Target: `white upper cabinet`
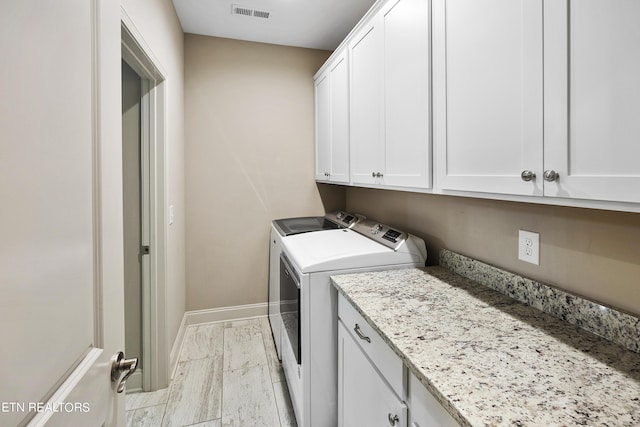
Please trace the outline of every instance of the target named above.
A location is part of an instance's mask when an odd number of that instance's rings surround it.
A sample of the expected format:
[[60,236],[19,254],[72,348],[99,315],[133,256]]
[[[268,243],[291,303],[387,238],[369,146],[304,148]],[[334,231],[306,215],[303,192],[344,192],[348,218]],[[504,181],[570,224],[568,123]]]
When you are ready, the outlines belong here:
[[355,184],[379,184],[389,186],[427,188],[431,187],[430,128],[430,14],[430,9],[428,0],[390,0],[354,34],[348,45],[350,55],[351,81],[351,181]]
[[430,125],[431,121],[430,66],[430,2],[426,0],[390,0],[381,11],[384,28],[384,80],[385,168],[383,182],[388,185],[406,187],[431,188]]
[[464,195],[552,204],[640,211],[640,0],[388,0],[375,5],[316,80],[317,130],[316,180],[357,185]]
[[640,79],[640,2],[631,0],[543,0],[528,0],[434,0],[434,136],[438,152],[437,164],[440,189],[515,195],[545,196],[565,199],[640,203]]
[[350,146],[351,160],[350,165],[351,179],[352,183],[367,184],[376,183],[376,175],[381,173],[384,169],[384,160],[380,154],[384,152],[383,67],[384,63],[383,42],[383,32],[379,17],[376,15],[362,27],[353,37],[348,45],[350,64]]
[[[434,123],[438,154],[437,162],[439,185],[443,190],[458,190],[523,195],[542,195],[541,175],[543,156],[543,109],[542,0],[434,0]],[[530,171],[538,177],[527,182],[521,177],[524,171]]]
[[349,82],[348,65],[346,51],[342,51],[329,65],[324,72],[315,80],[316,124],[316,180],[340,183],[349,183]]
[[315,80],[315,115],[316,137],[316,166],[315,170],[316,180],[328,180],[331,167],[331,100],[330,93],[331,89],[330,76],[328,70]]
[[543,183],[545,196],[629,202],[640,202],[640,0],[555,0],[545,2],[544,24],[545,30],[545,151],[544,158],[545,170],[557,172],[558,177],[555,181]]

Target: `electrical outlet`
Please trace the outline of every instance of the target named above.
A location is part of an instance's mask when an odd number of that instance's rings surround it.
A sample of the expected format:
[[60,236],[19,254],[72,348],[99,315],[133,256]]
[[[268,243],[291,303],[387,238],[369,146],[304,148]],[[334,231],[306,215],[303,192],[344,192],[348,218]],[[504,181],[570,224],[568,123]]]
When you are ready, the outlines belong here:
[[518,249],[518,259],[527,262],[537,265],[539,265],[539,251],[540,247],[539,238],[539,233],[531,232],[523,230],[519,230]]

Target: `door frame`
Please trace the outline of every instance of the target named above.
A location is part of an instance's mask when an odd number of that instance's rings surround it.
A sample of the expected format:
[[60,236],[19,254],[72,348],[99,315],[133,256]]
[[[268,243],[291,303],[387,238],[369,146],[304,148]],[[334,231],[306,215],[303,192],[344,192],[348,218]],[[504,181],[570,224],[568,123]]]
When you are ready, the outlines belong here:
[[[166,73],[125,10],[121,7],[121,46],[122,58],[142,79],[141,118],[141,141],[143,147],[148,147],[149,183],[149,242],[150,250],[148,266],[148,280],[144,277],[146,268],[143,262],[142,317],[143,356],[142,385],[144,391],[153,391],[169,386],[169,367],[168,340],[166,320],[166,265],[167,230],[166,193],[167,185],[166,154]],[[145,155],[144,149],[140,154]]]

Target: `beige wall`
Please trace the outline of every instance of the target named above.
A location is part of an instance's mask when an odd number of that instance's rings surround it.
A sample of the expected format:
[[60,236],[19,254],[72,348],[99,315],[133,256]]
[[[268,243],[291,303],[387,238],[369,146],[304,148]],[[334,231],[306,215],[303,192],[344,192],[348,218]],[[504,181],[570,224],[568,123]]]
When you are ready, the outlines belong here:
[[185,311],[185,262],[184,249],[185,245],[184,172],[184,90],[183,33],[171,0],[122,0],[122,7],[134,23],[156,61],[160,64],[166,75],[167,98],[166,119],[167,198],[165,206],[174,205],[175,222],[167,228],[166,317],[168,334],[167,347],[167,356],[175,339]]
[[331,52],[247,42],[186,34],[185,39],[186,220],[187,310],[194,310],[266,302],[268,279],[268,234],[271,220],[275,218],[322,214],[327,210],[344,207],[344,190],[340,187],[325,188],[321,196],[314,180],[314,98],[312,77]]
[[[438,249],[446,248],[589,298],[640,315],[640,214],[541,205],[368,189],[348,188],[346,198],[346,208],[407,230],[425,239],[429,252],[428,265],[437,264]],[[540,233],[540,266],[525,263],[517,259],[517,241],[519,228]]]

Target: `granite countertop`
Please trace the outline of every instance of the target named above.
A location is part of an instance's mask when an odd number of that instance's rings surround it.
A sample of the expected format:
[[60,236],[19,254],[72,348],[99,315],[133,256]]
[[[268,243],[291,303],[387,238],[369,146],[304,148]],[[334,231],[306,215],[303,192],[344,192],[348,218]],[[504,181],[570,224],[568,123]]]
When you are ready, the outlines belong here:
[[573,425],[640,426],[640,355],[566,322],[440,267],[422,268],[332,276],[333,284],[355,307],[403,360],[405,364],[462,426],[568,426]]

